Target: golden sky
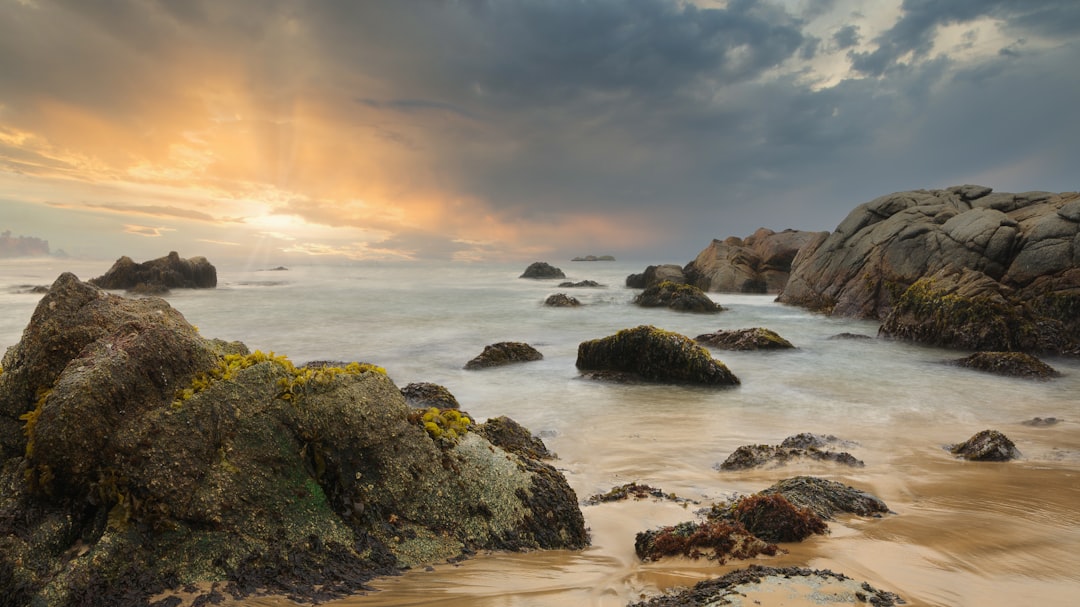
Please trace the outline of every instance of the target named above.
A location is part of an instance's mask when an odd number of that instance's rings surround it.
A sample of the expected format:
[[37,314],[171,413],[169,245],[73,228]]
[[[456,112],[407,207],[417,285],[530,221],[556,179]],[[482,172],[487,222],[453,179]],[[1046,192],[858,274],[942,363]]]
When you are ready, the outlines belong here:
[[[981,9],[911,8],[896,2],[683,2],[660,0],[573,2],[528,0],[364,3],[328,1],[0,0],[0,230],[41,237],[73,254],[93,257],[193,255],[294,259],[320,255],[354,259],[556,259],[582,254],[665,256],[655,261],[687,261],[713,237],[750,234],[756,227],[830,229],[857,203],[890,191],[978,181],[999,189],[1067,189],[1077,161],[1076,79],[1051,78],[1078,58],[1075,3],[1035,1],[1022,10],[1006,2],[986,2]],[[1042,85],[1034,100],[1019,89]],[[955,150],[978,145],[979,155]]]

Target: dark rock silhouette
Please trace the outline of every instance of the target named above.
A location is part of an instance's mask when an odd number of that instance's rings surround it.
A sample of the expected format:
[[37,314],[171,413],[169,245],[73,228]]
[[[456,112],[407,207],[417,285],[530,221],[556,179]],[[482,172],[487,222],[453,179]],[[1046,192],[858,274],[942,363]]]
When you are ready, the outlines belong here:
[[530,345],[522,342],[501,342],[486,346],[482,352],[467,363],[463,368],[472,370],[500,366],[517,363],[534,361],[543,359],[542,354]]
[[535,262],[530,264],[519,278],[542,279],[565,278],[565,275],[562,270],[545,262]]
[[584,374],[602,379],[618,379],[624,374],[648,382],[697,384],[713,386],[732,386],[740,384],[738,378],[721,362],[713,358],[708,351],[685,336],[645,325],[620,331],[614,335],[579,343],[576,365]]
[[174,288],[214,288],[217,284],[216,268],[204,257],[180,258],[177,252],[173,251],[165,257],[139,263],[126,256],[119,258],[104,275],[89,280],[89,283],[104,289],[118,289],[140,290],[148,294],[158,294]]

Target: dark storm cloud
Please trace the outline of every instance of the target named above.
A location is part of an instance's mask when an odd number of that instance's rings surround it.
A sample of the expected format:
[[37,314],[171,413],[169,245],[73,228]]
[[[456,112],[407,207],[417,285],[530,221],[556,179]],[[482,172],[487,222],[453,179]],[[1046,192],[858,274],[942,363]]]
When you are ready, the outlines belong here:
[[840,49],[846,49],[859,44],[861,37],[859,33],[859,27],[855,25],[846,25],[835,32],[832,37],[833,43]]
[[932,48],[934,35],[938,27],[971,22],[986,16],[1006,23],[1006,30],[1020,36],[1026,33],[1053,38],[1074,39],[1080,28],[1080,3],[1073,0],[953,0],[946,2],[935,0],[904,0],[902,7],[902,17],[887,31],[875,38],[876,50],[851,53],[852,65],[857,70],[868,75],[879,76],[911,52],[916,59],[924,58]]

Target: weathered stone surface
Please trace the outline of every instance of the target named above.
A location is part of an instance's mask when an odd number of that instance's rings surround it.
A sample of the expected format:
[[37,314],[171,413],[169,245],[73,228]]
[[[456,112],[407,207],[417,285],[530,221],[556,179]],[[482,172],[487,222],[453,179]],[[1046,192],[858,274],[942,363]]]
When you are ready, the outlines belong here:
[[509,452],[531,459],[555,459],[555,454],[551,453],[541,439],[533,435],[529,430],[510,418],[504,416],[489,419],[474,430],[494,445],[500,447]]
[[[920,190],[890,194],[859,206],[828,236],[803,247],[793,262],[791,275],[778,300],[832,314],[885,320],[883,335],[947,346],[974,349],[1039,350],[1080,353],[1080,257],[1076,243],[1080,243],[1080,194],[1035,192],[1019,194],[991,193],[987,187],[967,185],[938,190]],[[913,298],[907,291],[928,278],[934,285],[920,284]],[[1005,319],[978,316],[991,310]]]
[[173,251],[164,257],[140,263],[135,262],[127,256],[121,257],[104,275],[89,280],[90,284],[106,289],[123,289],[138,290],[144,294],[160,294],[174,288],[214,288],[217,284],[216,268],[204,257],[180,258],[177,252]]
[[707,291],[754,293],[779,293],[787,282],[792,263],[799,250],[820,237],[821,233],[792,230],[777,232],[762,228],[743,240],[733,236],[723,240],[713,240],[685,269],[687,282]]
[[482,353],[478,355],[467,363],[464,368],[472,370],[500,366],[516,363],[535,361],[543,358],[542,354],[530,345],[522,342],[499,342],[485,347]]
[[895,594],[873,588],[869,583],[856,581],[842,574],[827,570],[815,570],[797,567],[777,568],[751,564],[748,568],[732,571],[718,578],[700,582],[691,588],[679,590],[666,595],[633,604],[629,607],[721,607],[727,605],[740,605],[757,604],[780,597],[788,597],[796,604],[868,604],[877,607],[891,607],[905,603]]
[[577,307],[582,305],[580,300],[562,293],[558,293],[547,297],[544,303],[546,306],[555,307]]
[[744,470],[754,468],[783,466],[792,461],[807,460],[830,462],[853,467],[863,467],[865,463],[846,452],[838,452],[823,450],[817,447],[794,447],[760,444],[740,446],[733,452],[717,468],[724,471]]
[[524,272],[519,278],[540,279],[566,278],[562,270],[545,262],[534,262],[528,266]]
[[702,313],[713,313],[723,311],[723,307],[714,302],[703,291],[691,285],[665,281],[647,288],[634,299],[634,303],[643,307],[667,307],[674,310],[680,311]]
[[695,340],[706,345],[720,349],[737,351],[795,349],[794,345],[773,331],[765,328],[748,328],[750,329],[731,330],[727,331],[723,330],[697,336]]
[[632,274],[628,276],[625,283],[627,287],[637,289],[645,289],[663,282],[669,281],[674,283],[681,284],[686,283],[686,279],[682,267],[674,264],[665,264],[663,265],[654,265],[648,266],[644,272],[640,274]]
[[713,358],[708,351],[685,336],[645,325],[630,329],[626,329],[607,337],[579,343],[576,367],[585,373],[592,371],[626,373],[650,382],[699,384],[713,386],[731,386],[740,384],[738,378],[721,362]]
[[987,461],[1000,462],[1009,461],[1021,457],[1021,453],[1017,449],[1014,443],[999,431],[987,429],[977,433],[962,443],[948,447],[951,453],[967,460],[976,461]]
[[1020,352],[977,352],[969,356],[952,362],[957,366],[993,373],[1001,375],[1034,379],[1047,379],[1058,376],[1060,374],[1050,366],[1032,355]]
[[415,408],[437,407],[441,409],[459,409],[460,405],[456,398],[448,389],[441,385],[427,382],[414,382],[400,389],[408,405]]
[[458,426],[444,428],[414,420],[402,394],[380,368],[369,365],[295,367],[284,358],[249,352],[242,344],[207,340],[161,299],[129,299],[110,295],[67,274],[58,278],[35,311],[20,343],[7,351],[0,376],[0,416],[5,428],[0,474],[0,577],[6,591],[4,604],[93,605],[136,605],[167,589],[198,582],[231,581],[239,595],[263,589],[319,601],[355,592],[374,576],[483,549],[581,548],[588,540],[576,497],[562,476],[549,465],[499,449],[473,430],[468,417],[445,415]]
[[782,495],[796,506],[808,508],[827,520],[832,520],[837,513],[846,513],[874,517],[890,513],[888,506],[879,498],[869,493],[838,482],[810,476],[798,476],[782,480],[759,493],[767,495],[774,494]]

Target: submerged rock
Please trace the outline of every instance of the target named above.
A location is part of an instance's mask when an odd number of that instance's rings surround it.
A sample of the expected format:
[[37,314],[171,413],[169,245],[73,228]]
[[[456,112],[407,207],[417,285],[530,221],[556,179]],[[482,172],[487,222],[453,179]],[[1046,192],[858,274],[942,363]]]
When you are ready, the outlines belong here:
[[540,279],[565,278],[565,275],[562,270],[545,262],[534,262],[528,266],[524,272],[519,278]]
[[775,467],[783,466],[792,461],[807,460],[830,462],[853,467],[863,467],[865,463],[846,452],[836,452],[822,450],[816,447],[802,448],[760,444],[740,446],[719,465],[718,469],[725,471],[743,470],[768,466]]
[[811,535],[828,533],[828,527],[823,518],[811,509],[804,507],[797,507],[781,494],[758,494],[742,497],[732,503],[714,506],[707,517],[713,520],[723,520],[741,525],[748,531],[757,537],[767,542],[781,543],[788,542],[800,542]]
[[557,307],[577,307],[583,304],[577,299],[562,293],[550,295],[544,302],[546,306]]
[[1018,352],[977,352],[969,356],[952,362],[956,366],[988,372],[1000,375],[1033,379],[1048,379],[1060,375],[1057,371],[1036,357],[1026,353]]
[[605,286],[593,280],[584,280],[579,282],[565,282],[558,284],[559,288],[597,288]]
[[468,362],[464,368],[471,370],[501,366],[515,363],[535,361],[543,358],[542,354],[530,345],[522,342],[499,342],[485,347],[483,352]]
[[832,520],[837,513],[848,513],[860,516],[878,516],[892,512],[880,498],[866,492],[835,481],[806,476],[798,476],[782,480],[759,493],[763,495],[779,494],[796,506],[810,509],[825,520]]
[[1021,425],[1037,427],[1047,427],[1055,425],[1063,421],[1062,419],[1054,417],[1048,417],[1044,418],[1040,417],[1033,417],[1035,418],[1021,422]]
[[577,498],[560,473],[546,464],[499,449],[473,429],[470,419],[450,409],[429,420],[413,416],[399,388],[375,365],[296,367],[283,357],[248,351],[242,344],[205,339],[162,299],[128,299],[108,294],[66,273],[55,282],[34,313],[21,341],[4,355],[0,382],[0,572],[5,604],[92,605],[145,604],[150,597],[190,583],[229,581],[238,597],[256,590],[287,593],[296,598],[325,600],[355,592],[371,577],[484,549],[582,548],[588,540]]
[[214,288],[217,284],[216,268],[204,257],[180,258],[177,252],[173,251],[164,257],[140,263],[135,262],[127,256],[120,257],[104,275],[89,280],[90,284],[106,289],[123,289],[138,290],[144,294],[160,294],[174,288]]
[[794,345],[773,331],[765,328],[751,328],[736,330],[720,330],[713,333],[698,335],[695,340],[706,345],[720,349],[737,351],[795,349]]
[[590,495],[586,500],[586,504],[593,505],[630,499],[639,500],[650,498],[673,501],[677,503],[688,503],[692,500],[681,498],[673,493],[666,493],[662,489],[652,487],[646,484],[640,484],[635,481],[614,487],[606,493]]
[[630,329],[626,329],[607,337],[579,343],[576,365],[583,372],[617,373],[624,374],[650,382],[698,384],[713,386],[733,386],[739,384],[739,379],[721,362],[713,358],[708,351],[685,336],[645,325]]
[[989,461],[1000,462],[1009,461],[1021,457],[1021,453],[1017,449],[1014,443],[999,431],[989,429],[978,432],[966,441],[948,448],[951,453],[967,460],[976,461]]
[[721,607],[727,605],[743,605],[758,604],[782,597],[790,597],[797,604],[861,605],[868,604],[877,607],[891,607],[905,603],[897,595],[874,588],[866,582],[858,582],[842,574],[826,570],[815,570],[797,567],[777,568],[751,564],[748,568],[732,571],[718,578],[699,582],[695,586],[634,604],[629,607]]
[[691,285],[677,283],[670,281],[665,281],[649,287],[634,299],[634,303],[643,307],[667,307],[674,310],[688,312],[711,313],[723,311],[722,307],[710,299],[703,291]]

